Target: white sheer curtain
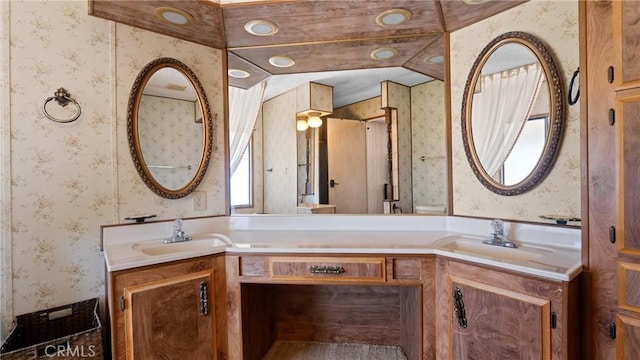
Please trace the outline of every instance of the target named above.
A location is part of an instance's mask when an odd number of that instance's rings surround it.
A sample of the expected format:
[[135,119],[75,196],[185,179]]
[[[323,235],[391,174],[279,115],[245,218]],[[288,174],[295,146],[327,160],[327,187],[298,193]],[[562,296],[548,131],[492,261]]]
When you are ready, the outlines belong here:
[[472,112],[472,122],[473,140],[479,160],[486,172],[491,176],[495,175],[509,154],[529,116],[543,80],[543,73],[541,65],[537,63],[481,77],[479,80],[481,92],[474,94]]
[[259,110],[262,104],[266,82],[263,81],[247,90],[235,87],[229,87],[229,132],[230,154],[230,169],[231,175],[235,171],[250,140],[255,124]]

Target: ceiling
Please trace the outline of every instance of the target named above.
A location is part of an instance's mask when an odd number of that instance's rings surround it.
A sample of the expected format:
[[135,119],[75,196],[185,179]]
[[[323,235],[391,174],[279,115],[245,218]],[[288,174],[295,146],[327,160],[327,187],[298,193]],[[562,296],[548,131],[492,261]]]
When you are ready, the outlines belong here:
[[[334,107],[379,95],[379,81],[390,80],[409,86],[435,79],[445,80],[444,62],[431,62],[426,59],[445,55],[445,34],[459,29],[516,6],[529,0],[360,0],[350,1],[328,0],[269,0],[265,1],[223,0],[219,2],[199,0],[149,0],[141,1],[89,0],[89,14],[95,16],[215,48],[228,50],[228,68],[244,71],[250,76],[246,78],[229,77],[229,86],[248,88],[268,78],[267,96],[271,97],[305,82],[314,81],[334,87]],[[193,20],[187,25],[174,25],[154,14],[160,7],[170,7],[186,12]],[[253,20],[267,20],[277,26],[277,32],[270,36],[253,35],[245,30],[245,24]],[[375,18],[393,9],[399,9],[409,15],[407,20],[398,24],[378,24]],[[268,60],[274,56],[286,56],[296,63],[289,67],[274,66]],[[380,48],[387,49],[386,55],[393,53],[393,57],[375,60],[370,54]],[[369,69],[356,72],[346,70]]]

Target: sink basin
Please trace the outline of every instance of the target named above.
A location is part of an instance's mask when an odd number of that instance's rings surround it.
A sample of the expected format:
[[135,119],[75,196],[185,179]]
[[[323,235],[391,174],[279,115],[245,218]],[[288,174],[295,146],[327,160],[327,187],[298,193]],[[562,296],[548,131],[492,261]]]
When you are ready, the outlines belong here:
[[536,259],[541,257],[547,253],[552,253],[553,250],[541,247],[525,245],[521,245],[517,248],[510,248],[484,244],[481,239],[473,239],[461,236],[443,242],[440,246],[441,249],[457,253],[483,257],[499,261],[520,262],[524,262]]
[[165,244],[163,239],[147,241],[133,244],[132,249],[140,252],[146,255],[153,256],[158,256],[178,253],[202,251],[209,249],[210,250],[230,245],[230,241],[225,236],[216,234],[209,234],[205,235],[199,235],[193,236],[192,240],[182,242]]

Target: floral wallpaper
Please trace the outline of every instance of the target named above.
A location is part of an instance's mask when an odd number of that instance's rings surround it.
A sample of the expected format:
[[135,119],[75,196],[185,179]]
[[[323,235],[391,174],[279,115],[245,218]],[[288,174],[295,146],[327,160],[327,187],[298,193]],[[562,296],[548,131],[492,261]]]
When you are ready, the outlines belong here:
[[[0,6],[2,21],[1,29],[2,83],[0,140],[2,155],[1,206],[2,216],[0,311],[2,315],[0,338],[5,338],[13,316],[105,294],[103,254],[99,250],[100,225],[123,222],[125,216],[144,213],[156,213],[160,219],[225,213],[224,171],[223,88],[222,52],[87,15],[87,1],[3,1]],[[190,197],[179,200],[166,200],[158,197],[141,182],[129,154],[126,130],[126,115],[129,92],[137,73],[145,64],[160,56],[174,57],[190,66],[204,86],[215,120],[214,156],[201,188],[207,192],[207,212],[193,212]],[[75,122],[64,124],[47,120],[41,111],[43,102],[59,87],[65,87],[82,107],[82,116]]]
[[413,204],[415,213],[415,206],[435,206],[445,208],[447,200],[447,179],[446,175],[447,165],[446,153],[444,87],[444,82],[437,80],[411,87],[411,107],[412,113],[411,125]]
[[181,199],[171,200],[161,198],[147,188],[135,170],[129,153],[126,132],[126,121],[118,122],[117,127],[118,150],[117,157],[118,168],[117,175],[117,182],[119,189],[119,206],[120,218],[131,215],[150,213],[157,214],[159,218],[169,218],[218,214],[226,214],[225,189],[224,146],[224,97],[223,76],[227,76],[222,69],[222,51],[196,44],[118,24],[116,24],[115,34],[116,50],[116,99],[119,119],[126,119],[126,111],[130,89],[140,69],[153,60],[160,57],[172,57],[186,64],[195,73],[203,87],[211,109],[214,126],[214,143],[208,171],[197,191],[206,191],[207,209],[203,212],[194,212],[192,195]]
[[384,110],[381,109],[381,96],[376,97],[358,102],[335,109],[331,117],[335,118],[352,119],[364,119],[373,118],[379,116],[384,116]]
[[264,192],[264,212],[271,214],[297,214],[297,161],[296,120],[296,88],[263,103],[262,111],[263,117],[263,142],[264,176],[263,180]]
[[200,104],[196,102],[147,95],[143,95],[140,100],[139,111],[139,140],[145,163],[149,166],[154,179],[168,189],[181,189],[192,179],[195,174],[202,156],[202,147],[203,127],[202,121],[196,122],[197,116],[196,107]]
[[9,2],[1,1],[0,6],[0,154],[3,154],[0,158],[0,343],[8,334],[8,330],[13,318],[12,288],[11,233],[11,167],[10,156],[5,155],[10,153],[10,138],[9,107],[10,95],[9,74],[10,70],[8,58],[9,54]]
[[460,115],[464,87],[473,62],[486,44],[499,35],[511,31],[523,31],[531,34],[544,41],[555,55],[564,78],[565,90],[572,74],[579,65],[578,32],[578,1],[570,1],[534,0],[452,33],[450,38],[451,44],[451,80],[452,122],[453,210],[456,215],[465,215],[540,222],[539,215],[552,214],[575,216],[580,217],[581,212],[580,203],[580,130],[579,109],[578,105],[568,106],[565,131],[559,155],[551,172],[541,184],[524,194],[516,196],[499,196],[484,188],[474,175],[465,155],[461,136]]

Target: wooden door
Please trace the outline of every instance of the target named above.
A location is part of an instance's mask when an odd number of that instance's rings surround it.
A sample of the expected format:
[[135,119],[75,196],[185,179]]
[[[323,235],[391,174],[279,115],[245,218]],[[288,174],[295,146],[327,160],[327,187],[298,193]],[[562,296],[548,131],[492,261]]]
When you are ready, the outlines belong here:
[[213,270],[181,275],[132,287],[125,287],[124,292],[125,301],[128,305],[125,310],[125,338],[127,359],[132,360],[158,359],[173,360],[208,360],[215,359],[215,330],[214,293]]
[[459,360],[527,359],[551,359],[550,301],[548,300],[469,280],[452,277],[451,290],[453,299],[449,313],[452,314],[451,322],[451,348],[449,353],[452,359]]
[[336,205],[336,213],[345,214],[358,214],[367,213],[367,183],[365,123],[361,121],[329,118],[327,122],[327,143],[329,191],[329,204]]
[[371,120],[366,122],[366,146],[367,168],[367,192],[368,214],[382,214],[384,211],[383,206],[385,185],[388,181],[388,159],[387,144],[388,140],[387,127],[383,118],[380,120]]

